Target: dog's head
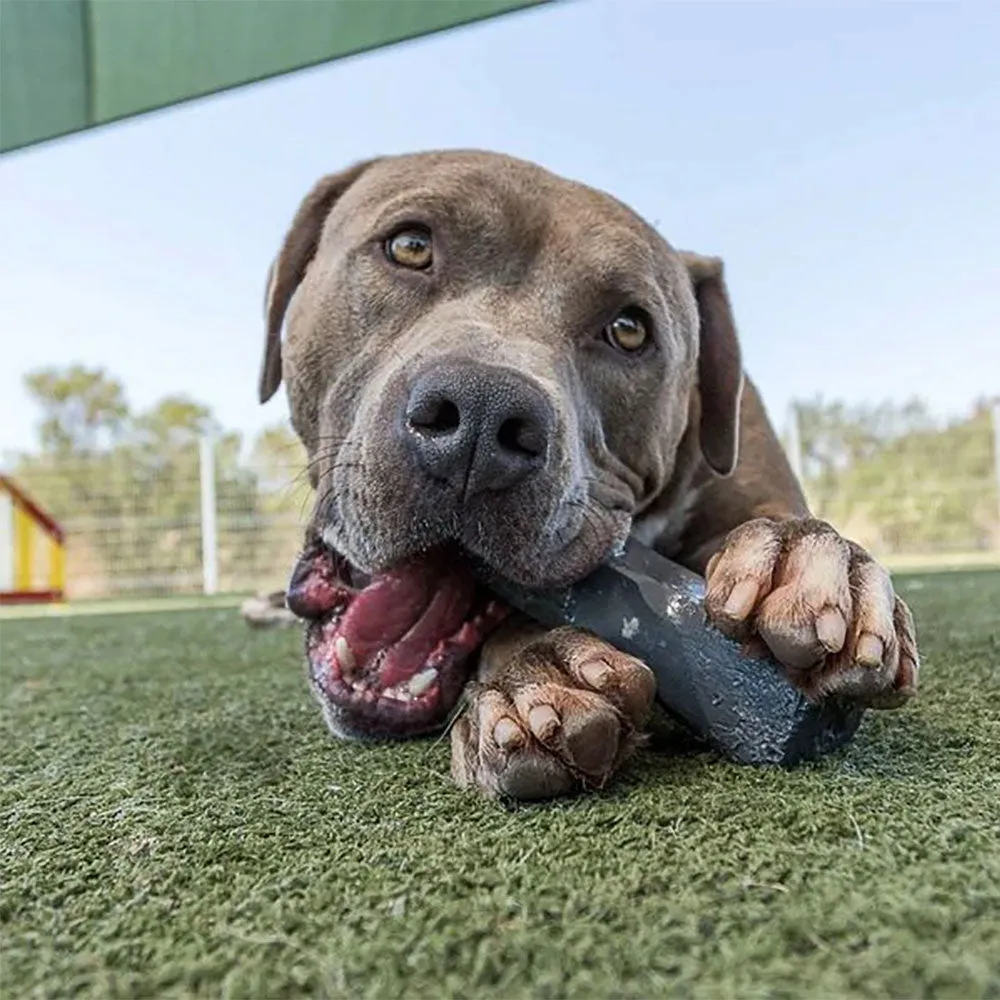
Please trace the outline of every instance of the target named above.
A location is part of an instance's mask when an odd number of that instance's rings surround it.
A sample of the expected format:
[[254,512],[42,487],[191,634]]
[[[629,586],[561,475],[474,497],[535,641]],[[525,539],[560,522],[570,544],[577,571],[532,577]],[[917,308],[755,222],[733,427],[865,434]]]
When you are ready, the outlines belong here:
[[465,679],[458,667],[501,611],[476,593],[470,566],[477,562],[520,584],[542,587],[579,580],[625,541],[634,518],[654,501],[673,477],[681,439],[697,439],[708,466],[725,476],[735,464],[742,367],[719,261],[674,251],[643,219],[609,196],[508,157],[476,152],[445,152],[376,159],[322,179],[303,201],[271,270],[266,305],[268,331],[260,394],[265,402],[285,379],[295,428],[307,449],[317,500],[307,546],[288,594],[293,609],[316,620],[309,637],[313,674],[339,729],[393,733],[426,730],[451,708]]

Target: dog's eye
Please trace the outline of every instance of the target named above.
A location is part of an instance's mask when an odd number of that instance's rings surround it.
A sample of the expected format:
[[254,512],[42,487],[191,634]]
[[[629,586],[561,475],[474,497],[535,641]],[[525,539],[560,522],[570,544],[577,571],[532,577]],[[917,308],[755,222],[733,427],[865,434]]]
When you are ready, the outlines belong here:
[[408,228],[399,232],[388,240],[385,247],[386,256],[394,263],[400,266],[415,270],[427,270],[433,261],[433,252],[431,235],[427,230],[419,228]]
[[626,310],[621,313],[610,323],[604,329],[605,338],[612,346],[627,353],[636,353],[644,348],[649,340],[649,334],[647,326],[641,314],[634,310]]

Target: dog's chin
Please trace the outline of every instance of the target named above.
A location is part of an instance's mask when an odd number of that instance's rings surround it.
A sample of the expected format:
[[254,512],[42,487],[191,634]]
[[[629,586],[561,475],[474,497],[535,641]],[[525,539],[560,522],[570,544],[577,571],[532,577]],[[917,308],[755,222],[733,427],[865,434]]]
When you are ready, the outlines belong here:
[[305,640],[309,679],[331,729],[338,735],[371,738],[404,738],[431,733],[445,724],[468,679],[474,655],[490,632],[506,617],[509,610],[480,583],[469,559],[456,548],[443,547],[404,559],[392,568],[368,577],[320,541],[309,542],[293,572],[286,598],[291,611],[308,622]]

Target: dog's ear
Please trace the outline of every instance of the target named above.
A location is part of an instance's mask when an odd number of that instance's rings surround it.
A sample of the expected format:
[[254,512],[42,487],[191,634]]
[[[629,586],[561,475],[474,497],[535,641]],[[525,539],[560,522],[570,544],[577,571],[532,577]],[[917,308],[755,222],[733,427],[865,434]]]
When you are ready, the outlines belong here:
[[681,257],[691,280],[698,308],[700,333],[698,375],[700,402],[700,440],[703,456],[710,467],[720,476],[729,476],[734,470],[738,461],[740,404],[744,381],[740,350],[730,303],[723,275],[722,259],[682,251]]
[[268,273],[265,305],[266,337],[263,361],[259,383],[259,398],[261,403],[267,402],[277,390],[282,380],[281,333],[287,307],[315,254],[324,223],[334,204],[375,160],[369,160],[357,164],[341,172],[323,177],[303,200],[284,239],[282,246]]

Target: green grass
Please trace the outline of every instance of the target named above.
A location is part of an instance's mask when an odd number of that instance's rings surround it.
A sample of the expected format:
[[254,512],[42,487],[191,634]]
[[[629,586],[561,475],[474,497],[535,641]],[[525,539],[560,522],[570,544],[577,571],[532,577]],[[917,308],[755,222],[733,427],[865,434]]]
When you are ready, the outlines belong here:
[[444,743],[379,746],[344,745],[327,737],[304,683],[297,634],[250,632],[232,609],[2,622],[2,996],[57,996],[602,997],[1000,996],[1000,573],[970,572],[900,579],[917,616],[924,656],[923,693],[911,709],[868,717],[852,747],[823,763],[791,772],[739,768],[702,753],[644,754],[607,794],[546,806],[506,809],[451,788]]
[[197,595],[127,598],[108,598],[33,604],[18,604],[0,607],[0,622],[23,619],[54,618],[83,615],[98,615],[129,614],[216,608],[238,607],[248,595],[227,593],[213,596]]

